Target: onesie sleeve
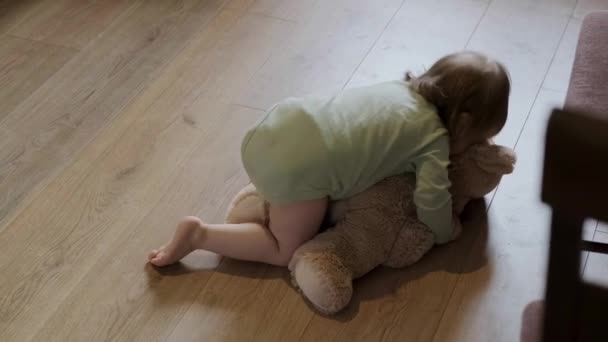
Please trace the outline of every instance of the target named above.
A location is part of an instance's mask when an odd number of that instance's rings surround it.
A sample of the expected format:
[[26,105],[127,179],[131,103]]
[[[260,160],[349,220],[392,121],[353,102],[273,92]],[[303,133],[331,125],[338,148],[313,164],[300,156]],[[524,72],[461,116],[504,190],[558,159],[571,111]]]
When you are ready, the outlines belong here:
[[414,161],[416,173],[416,186],[413,197],[417,210],[418,219],[429,227],[435,235],[436,243],[441,244],[448,242],[452,235],[452,200],[449,191],[451,184],[448,176],[449,154],[449,146],[448,137],[439,139],[425,148]]

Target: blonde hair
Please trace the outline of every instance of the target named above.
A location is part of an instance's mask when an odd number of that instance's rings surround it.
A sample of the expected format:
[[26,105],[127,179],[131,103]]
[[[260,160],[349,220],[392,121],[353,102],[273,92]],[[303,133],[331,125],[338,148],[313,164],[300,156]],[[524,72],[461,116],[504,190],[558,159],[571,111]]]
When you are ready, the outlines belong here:
[[507,70],[502,64],[476,52],[466,51],[445,56],[432,65],[428,70],[418,77],[414,77],[410,72],[406,73],[405,80],[409,82],[412,88],[436,107],[439,115],[449,131],[453,131],[461,123],[463,115],[469,115],[470,128],[480,132],[484,132],[492,136],[498,133],[506,123],[508,110],[508,100],[510,92],[510,80]]

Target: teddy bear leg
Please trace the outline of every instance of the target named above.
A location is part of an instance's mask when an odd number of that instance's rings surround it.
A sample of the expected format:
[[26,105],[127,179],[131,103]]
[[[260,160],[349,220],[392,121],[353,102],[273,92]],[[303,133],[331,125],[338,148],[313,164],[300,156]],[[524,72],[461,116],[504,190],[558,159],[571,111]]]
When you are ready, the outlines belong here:
[[412,221],[400,230],[388,258],[384,263],[385,266],[393,268],[402,268],[413,264],[420,260],[434,245],[434,235],[430,229],[425,225],[418,221]]
[[257,191],[254,185],[250,183],[247,185],[236,194],[229,206],[225,216],[225,222],[233,224],[254,222],[267,226],[268,220],[268,204]]
[[362,210],[348,213],[347,218],[304,244],[295,252],[289,265],[292,274],[294,285],[298,287],[311,304],[321,312],[327,314],[334,314],[346,307],[350,301],[353,293],[353,279],[360,277],[385,261],[394,236],[383,234],[374,226],[366,223],[377,222],[377,209]]
[[[351,299],[353,291],[352,282],[352,275],[348,269],[343,265],[337,256],[331,253],[327,253],[310,251],[311,252],[301,254],[291,268],[292,274],[292,282],[318,311],[324,314],[335,314],[347,306]],[[319,266],[324,264],[324,268]]]

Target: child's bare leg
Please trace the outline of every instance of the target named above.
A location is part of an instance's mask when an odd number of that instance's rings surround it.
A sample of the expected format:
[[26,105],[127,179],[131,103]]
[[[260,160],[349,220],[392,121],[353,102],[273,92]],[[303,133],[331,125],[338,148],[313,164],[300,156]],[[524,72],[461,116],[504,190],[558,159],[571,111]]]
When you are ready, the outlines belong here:
[[168,244],[150,253],[149,258],[150,262],[158,266],[163,266],[176,262],[195,249],[203,249],[236,259],[261,262],[283,266],[287,265],[294,251],[302,244],[313,237],[318,230],[323,220],[329,202],[325,199],[278,206],[274,205],[270,206],[270,229],[255,223],[231,224],[206,224],[196,218],[187,218],[179,225],[173,238]]

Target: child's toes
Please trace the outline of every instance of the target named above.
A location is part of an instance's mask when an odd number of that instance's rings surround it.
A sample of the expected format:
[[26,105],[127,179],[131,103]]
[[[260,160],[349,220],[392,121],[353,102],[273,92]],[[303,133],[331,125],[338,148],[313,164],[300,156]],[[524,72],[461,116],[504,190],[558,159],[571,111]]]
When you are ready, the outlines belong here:
[[149,260],[150,263],[156,266],[162,266],[162,259],[163,259],[161,255],[157,254]]
[[156,257],[158,255],[159,251],[160,250],[153,250],[149,252],[147,257],[148,259],[148,261],[150,261]]
[[151,263],[156,266],[160,267],[168,265],[169,263],[167,262],[168,258],[167,254],[162,251],[159,251],[155,256],[150,259],[150,263]]

